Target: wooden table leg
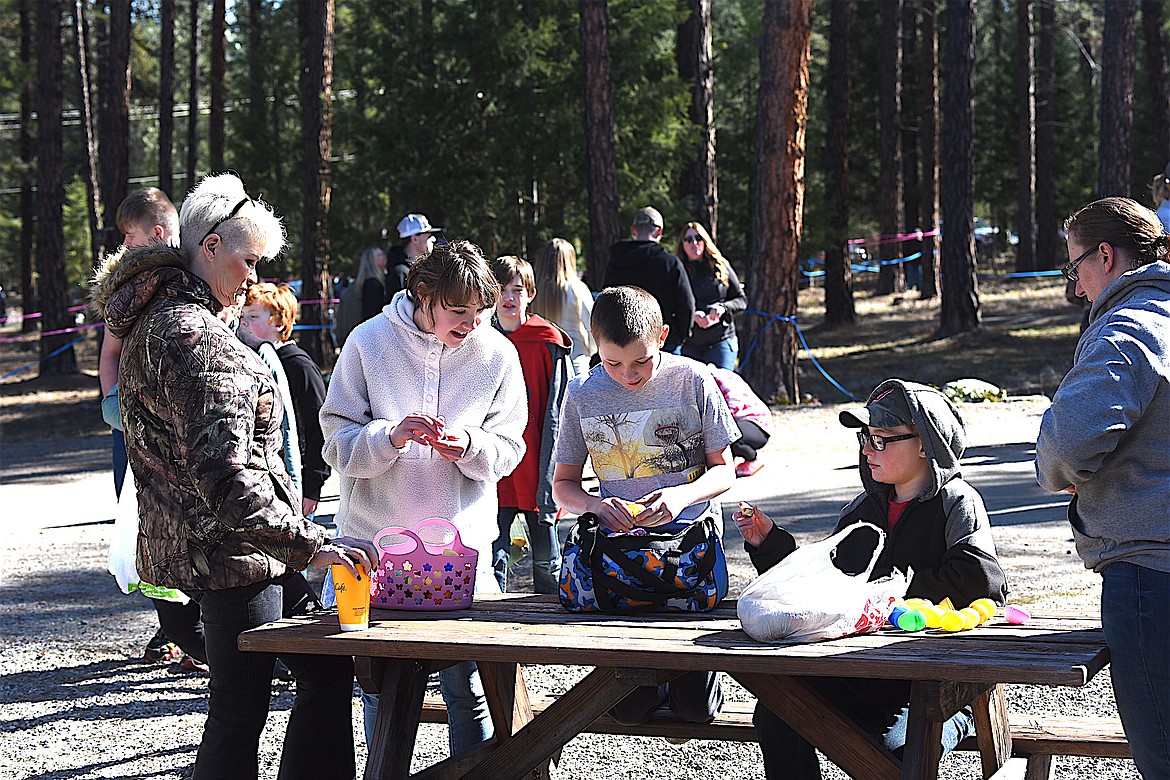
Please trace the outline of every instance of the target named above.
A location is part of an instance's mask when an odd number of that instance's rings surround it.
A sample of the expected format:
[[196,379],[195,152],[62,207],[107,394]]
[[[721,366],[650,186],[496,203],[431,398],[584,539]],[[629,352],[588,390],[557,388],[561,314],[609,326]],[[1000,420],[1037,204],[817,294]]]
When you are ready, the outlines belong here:
[[937,683],[918,681],[912,683],[908,722],[906,728],[906,742],[903,752],[902,780],[936,780],[942,751],[941,740],[943,721],[931,716],[929,703],[938,699]]
[[731,675],[795,730],[853,778],[879,780],[895,780],[901,775],[901,767],[896,757],[799,678],[758,673],[737,673]]
[[1012,752],[1012,739],[1003,686],[997,685],[976,697],[972,704],[978,745],[981,758],[984,778],[990,778],[1010,759]]
[[[492,717],[496,741],[502,744],[508,742],[516,732],[532,721],[534,716],[522,668],[517,664],[511,663],[477,662]],[[533,780],[546,780],[551,777],[549,760],[545,760],[535,768],[529,777]]]
[[372,744],[368,746],[368,756],[364,776],[365,780],[405,780],[408,776],[421,713],[422,703],[430,671],[427,662],[391,659],[385,661],[385,667],[379,686],[379,701],[373,731]]

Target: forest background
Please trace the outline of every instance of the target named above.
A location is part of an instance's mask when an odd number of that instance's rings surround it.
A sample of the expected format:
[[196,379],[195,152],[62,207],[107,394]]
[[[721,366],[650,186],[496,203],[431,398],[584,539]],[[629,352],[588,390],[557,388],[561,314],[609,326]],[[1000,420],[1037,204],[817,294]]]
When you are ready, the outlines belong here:
[[[1166,0],[939,0],[897,0],[285,0],[0,0],[0,258],[0,282],[23,311],[44,311],[43,328],[66,324],[65,305],[79,300],[97,254],[119,243],[112,212],[129,188],[160,185],[178,203],[194,181],[210,171],[231,170],[284,217],[289,249],[261,272],[268,277],[315,276],[305,297],[328,296],[329,277],[350,272],[363,247],[395,241],[394,225],[406,212],[423,212],[450,237],[469,237],[489,253],[532,255],[549,237],[562,236],[575,243],[586,279],[596,287],[608,242],[624,237],[634,209],[650,203],[664,212],[668,245],[687,218],[701,219],[746,283],[753,308],[794,317],[801,260],[855,238],[933,228],[924,180],[944,189],[953,187],[989,229],[975,242],[972,225],[955,228],[975,306],[956,322],[959,329],[979,329],[977,266],[1006,257],[1005,271],[1058,269],[1066,259],[1058,220],[1098,194],[1122,194],[1149,203],[1149,180],[1170,161]],[[974,92],[953,116],[970,111],[973,133],[948,133],[948,90],[972,67]],[[932,103],[941,116],[942,177],[923,155],[922,121]],[[755,382],[769,396],[800,398],[792,371],[761,368]],[[937,242],[871,243],[870,261],[935,251]],[[858,290],[901,293],[907,281],[895,264],[877,281],[861,273]],[[797,354],[790,332],[776,349],[761,341],[761,367]],[[786,220],[765,190],[798,190],[796,218]],[[966,175],[948,178],[945,157],[955,146],[971,160]],[[77,367],[67,353],[44,359],[41,373],[68,373]],[[609,145],[613,181],[598,183],[598,147]],[[933,34],[943,41],[934,68],[943,99],[930,83]],[[826,318],[847,328],[855,319],[851,303],[844,317],[830,305]],[[608,123],[598,128],[597,95],[608,92]],[[786,181],[775,181],[768,155],[784,157]],[[60,248],[43,222],[60,212]],[[959,60],[946,46],[973,32]],[[42,358],[64,342],[61,336],[42,339]],[[742,327],[749,339],[768,324],[762,317]],[[763,128],[778,108],[784,135]],[[835,280],[854,295],[848,263]],[[834,121],[845,144],[829,152]],[[312,330],[311,352],[329,360]]]

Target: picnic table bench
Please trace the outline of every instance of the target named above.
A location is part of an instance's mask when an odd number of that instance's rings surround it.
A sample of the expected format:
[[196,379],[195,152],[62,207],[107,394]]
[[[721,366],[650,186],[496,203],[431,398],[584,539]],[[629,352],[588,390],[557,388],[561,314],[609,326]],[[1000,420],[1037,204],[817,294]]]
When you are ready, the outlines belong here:
[[[1116,756],[1128,751],[1108,730],[1064,740],[1045,723],[1030,735],[1023,722],[1008,716],[1001,689],[1004,683],[1079,687],[1087,683],[1109,660],[1099,620],[1073,615],[1037,616],[1021,627],[997,621],[960,634],[884,632],[812,644],[760,644],[741,631],[732,600],[706,614],[572,615],[563,611],[553,596],[479,596],[470,610],[436,613],[374,611],[368,631],[342,633],[330,613],[281,620],[241,634],[238,645],[245,650],[353,655],[362,687],[380,696],[365,778],[407,778],[419,721],[424,719],[427,676],[459,660],[478,662],[497,736],[472,752],[452,757],[414,776],[421,778],[515,778],[546,775],[550,758],[577,734],[592,731],[634,733],[604,717],[610,707],[639,685],[661,683],[685,671],[721,670],[733,677],[854,778],[937,778],[942,722],[960,708],[972,704],[976,717],[975,747],[981,752],[984,777],[1048,773],[1047,756],[1089,750]],[[902,678],[913,682],[906,748],[900,762],[800,680],[814,675]],[[530,699],[520,664],[578,665],[595,668],[556,699]],[[636,727],[636,733],[710,738],[714,733],[748,739],[750,714],[731,707],[726,715],[707,725],[655,722]],[[1030,770],[1010,760],[1013,754],[1037,758]]]

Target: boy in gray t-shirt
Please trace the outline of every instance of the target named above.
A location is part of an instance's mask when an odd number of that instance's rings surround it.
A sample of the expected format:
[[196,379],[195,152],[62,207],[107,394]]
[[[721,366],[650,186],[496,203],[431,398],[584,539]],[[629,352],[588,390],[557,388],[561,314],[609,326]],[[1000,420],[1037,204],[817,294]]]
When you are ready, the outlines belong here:
[[[693,361],[660,351],[668,333],[657,300],[638,287],[608,287],[595,300],[590,329],[597,343],[601,365],[569,382],[556,446],[553,495],[558,506],[577,514],[593,511],[608,532],[626,532],[637,526],[669,531],[709,515],[722,520],[718,499],[736,480],[729,446],[740,434],[714,378]],[[719,679],[713,671],[682,674],[664,686],[641,686],[614,707],[610,714],[621,723],[631,725],[645,722],[661,704],[668,702],[673,713],[682,720],[707,723],[720,711],[723,698]],[[588,456],[600,482],[600,497],[587,493],[582,486],[583,466]]]

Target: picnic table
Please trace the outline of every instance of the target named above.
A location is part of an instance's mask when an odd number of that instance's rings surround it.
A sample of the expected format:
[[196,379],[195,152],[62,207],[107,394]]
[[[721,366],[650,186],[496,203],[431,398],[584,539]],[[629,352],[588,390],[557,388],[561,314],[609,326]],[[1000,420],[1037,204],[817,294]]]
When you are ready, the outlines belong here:
[[[1011,758],[1011,738],[1002,683],[1082,687],[1108,663],[1108,652],[1098,619],[1075,615],[1041,615],[1018,627],[999,619],[969,631],[949,635],[935,629],[912,634],[893,630],[811,644],[762,644],[743,633],[731,599],[712,612],[632,615],[568,614],[552,596],[477,595],[471,609],[447,612],[372,611],[368,631],[341,633],[335,614],[324,613],[280,620],[240,634],[240,649],[266,652],[353,655],[361,687],[380,696],[365,775],[366,779],[407,778],[429,674],[451,664],[471,659],[478,663],[497,736],[469,753],[455,756],[412,776],[419,778],[516,778],[547,775],[550,758],[638,685],[662,683],[685,671],[724,670],[855,779],[937,778],[942,722],[963,706],[973,705],[984,776],[989,777]],[[901,679],[913,681],[907,742],[900,761],[801,681],[802,677],[823,675]],[[520,664],[593,666],[583,679],[534,716]]]

